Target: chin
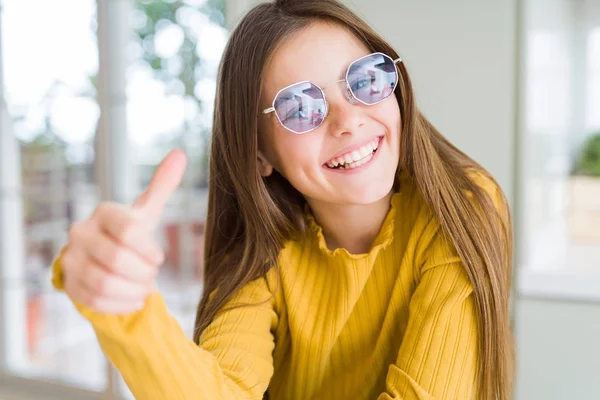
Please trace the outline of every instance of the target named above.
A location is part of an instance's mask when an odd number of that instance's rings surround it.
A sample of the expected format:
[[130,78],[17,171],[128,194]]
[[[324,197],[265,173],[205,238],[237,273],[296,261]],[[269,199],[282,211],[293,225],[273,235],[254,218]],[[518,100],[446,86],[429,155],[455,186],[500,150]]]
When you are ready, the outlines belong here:
[[366,205],[375,203],[383,199],[390,194],[393,189],[394,180],[392,179],[389,183],[384,181],[377,181],[367,187],[364,187],[360,190],[353,190],[346,194],[346,198],[348,199],[348,203],[358,205]]

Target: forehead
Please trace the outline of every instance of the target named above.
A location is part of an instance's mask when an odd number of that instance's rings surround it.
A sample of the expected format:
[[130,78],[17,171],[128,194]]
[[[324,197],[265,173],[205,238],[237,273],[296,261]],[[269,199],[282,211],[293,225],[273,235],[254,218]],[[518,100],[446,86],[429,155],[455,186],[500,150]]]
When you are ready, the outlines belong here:
[[266,67],[263,92],[271,98],[282,88],[297,82],[308,80],[318,85],[323,86],[335,80],[343,78],[343,74],[351,62],[371,52],[357,36],[341,26],[324,22],[315,22],[284,41],[275,53]]

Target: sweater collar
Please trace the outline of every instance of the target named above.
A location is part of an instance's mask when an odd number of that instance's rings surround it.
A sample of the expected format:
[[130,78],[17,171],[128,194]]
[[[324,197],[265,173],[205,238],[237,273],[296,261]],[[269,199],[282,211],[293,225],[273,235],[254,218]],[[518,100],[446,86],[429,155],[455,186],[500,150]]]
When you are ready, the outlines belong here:
[[330,250],[327,246],[322,227],[318,224],[308,206],[306,206],[306,216],[309,229],[311,236],[315,239],[320,252],[328,257],[332,257],[341,259],[360,260],[378,256],[377,255],[380,251],[388,247],[392,242],[394,238],[394,230],[397,211],[400,199],[400,193],[394,193],[390,201],[390,208],[385,218],[379,233],[372,244],[370,249],[367,253],[357,254],[353,254],[344,248],[338,248],[334,250]]

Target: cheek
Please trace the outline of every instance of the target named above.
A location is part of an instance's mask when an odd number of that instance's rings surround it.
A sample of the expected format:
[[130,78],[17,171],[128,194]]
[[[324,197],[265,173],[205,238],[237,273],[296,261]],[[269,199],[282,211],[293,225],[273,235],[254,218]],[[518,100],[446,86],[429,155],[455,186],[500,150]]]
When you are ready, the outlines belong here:
[[283,137],[276,141],[276,151],[279,164],[278,170],[293,184],[300,174],[305,175],[310,174],[310,170],[320,166],[318,160],[321,144],[317,136],[314,131],[303,135],[295,135],[289,132],[282,133]]
[[377,110],[377,121],[382,125],[383,125],[388,133],[388,143],[400,146],[399,145],[400,136],[402,129],[402,122],[399,107],[395,98],[394,101],[386,102],[384,107]]
[[391,101],[383,103],[386,105],[382,110],[382,114],[381,114],[384,119],[386,125],[389,129],[393,129],[399,133],[401,129],[401,118],[399,105],[397,100],[395,96],[389,99]]

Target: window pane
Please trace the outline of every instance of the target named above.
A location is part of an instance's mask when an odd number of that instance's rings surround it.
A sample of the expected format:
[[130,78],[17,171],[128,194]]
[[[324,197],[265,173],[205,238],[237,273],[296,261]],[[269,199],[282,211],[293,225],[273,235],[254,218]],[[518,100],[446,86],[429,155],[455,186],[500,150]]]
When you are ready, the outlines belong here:
[[95,31],[96,7],[94,0],[57,0],[50,2],[31,0],[4,0],[2,16],[5,93],[9,112],[13,120],[12,131],[20,157],[13,157],[23,183],[22,208],[23,236],[14,239],[18,245],[7,250],[18,252],[22,248],[24,255],[23,265],[10,265],[26,278],[24,282],[18,279],[13,282],[13,290],[20,290],[24,295],[11,307],[22,311],[26,318],[19,318],[17,313],[7,313],[4,325],[15,333],[9,337],[25,337],[26,341],[23,353],[9,360],[9,373],[30,377],[40,377],[102,392],[106,386],[106,364],[91,327],[77,312],[65,295],[54,291],[50,285],[50,267],[52,260],[66,241],[68,229],[72,222],[86,217],[97,201],[97,189],[92,180],[93,140],[99,113],[93,82],[98,67],[97,46]]
[[[526,4],[526,38],[525,113],[526,127],[522,141],[523,150],[522,173],[525,178],[522,188],[522,262],[530,269],[547,270],[569,270],[576,273],[600,267],[600,152],[600,138],[593,140],[600,123],[600,29],[588,30],[583,14],[577,14],[568,2],[545,2],[530,0]],[[582,20],[574,20],[573,15],[580,15]]]
[[[156,167],[172,148],[181,148],[188,154],[188,167],[182,184],[168,204],[158,230],[167,256],[165,264],[160,270],[158,286],[171,312],[191,339],[196,309],[202,290],[204,226],[207,206],[208,144],[211,129],[217,70],[228,34],[224,27],[223,0],[203,1],[172,1],[136,2],[130,22],[134,35],[129,47],[131,56],[127,78],[127,109],[129,144],[131,148],[132,164],[136,166],[137,186],[141,192],[149,182]],[[126,386],[122,385],[122,392],[131,398]]]
[[586,124],[589,130],[600,130],[600,27],[592,30],[589,35],[588,46],[587,70],[588,78],[588,95],[586,112],[587,112]]

